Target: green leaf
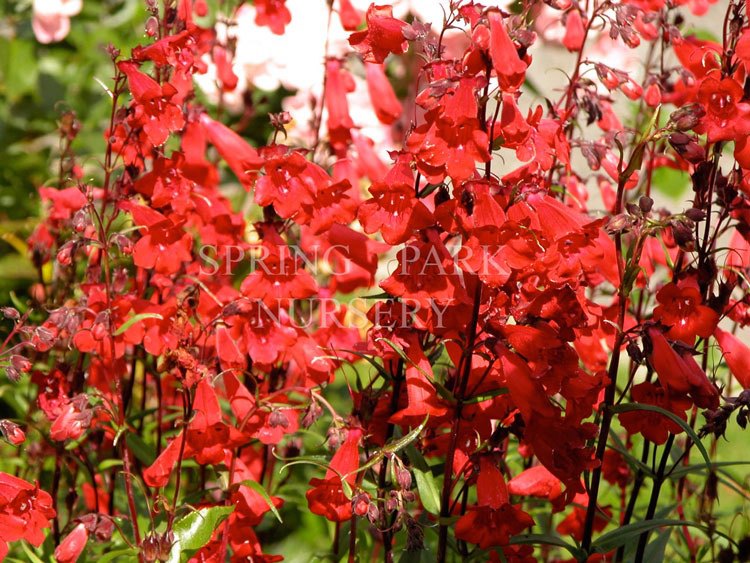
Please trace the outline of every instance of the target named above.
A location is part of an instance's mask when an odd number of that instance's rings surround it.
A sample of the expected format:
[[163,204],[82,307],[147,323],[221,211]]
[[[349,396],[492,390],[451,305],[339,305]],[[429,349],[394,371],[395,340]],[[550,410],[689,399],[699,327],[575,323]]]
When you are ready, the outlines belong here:
[[270,510],[279,522],[283,524],[283,520],[269,495],[263,486],[259,482],[249,479],[241,482],[240,484],[247,486],[255,491],[262,496],[264,500],[268,505]]
[[134,433],[128,433],[126,437],[126,443],[128,447],[134,454],[139,461],[145,465],[150,466],[156,458],[154,450],[138,435]]
[[127,320],[114,332],[114,336],[118,336],[124,333],[136,323],[145,319],[153,319],[162,320],[163,316],[159,314],[155,313],[140,313],[142,314],[137,314]]
[[108,563],[114,561],[133,561],[137,560],[138,550],[135,548],[128,547],[126,548],[108,552],[99,557],[96,558],[96,563]]
[[581,552],[576,546],[569,544],[556,536],[544,534],[526,534],[522,535],[516,536],[510,539],[510,545],[553,545],[565,549],[571,553],[575,558],[580,559]]
[[176,522],[173,529],[175,541],[170,552],[168,563],[180,563],[183,554],[187,556],[200,549],[210,541],[213,534],[218,527],[230,514],[234,510],[234,506],[217,506],[193,511]]
[[710,469],[712,464],[709,454],[693,429],[685,421],[675,414],[660,407],[652,405],[637,403],[628,403],[612,407],[612,412],[617,413],[628,412],[642,410],[659,413],[665,416],[680,426],[689,436],[703,457],[707,468]]
[[26,541],[22,541],[21,544],[22,548],[30,563],[43,563],[43,561],[33,552],[31,548]]
[[704,526],[689,521],[669,519],[652,519],[654,520],[640,521],[624,526],[603,535],[598,538],[592,545],[592,552],[604,553],[624,545],[638,537],[643,533],[654,529],[663,527],[686,526],[704,529]]
[[437,516],[440,512],[440,493],[434,476],[431,469],[424,459],[423,455],[412,445],[406,447],[406,453],[411,463],[411,468],[414,474],[421,503],[426,511]]

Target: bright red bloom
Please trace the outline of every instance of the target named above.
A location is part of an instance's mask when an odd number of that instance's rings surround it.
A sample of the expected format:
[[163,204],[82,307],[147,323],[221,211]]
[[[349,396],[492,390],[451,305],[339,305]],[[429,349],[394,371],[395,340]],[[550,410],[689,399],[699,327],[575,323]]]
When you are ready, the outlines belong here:
[[709,76],[702,81],[697,94],[698,99],[706,109],[706,114],[699,126],[694,129],[700,133],[706,133],[708,142],[712,143],[725,140],[732,140],[746,136],[750,133],[750,104],[741,101],[744,97],[743,87],[734,79],[729,77],[720,80],[712,76]]
[[522,61],[514,44],[510,37],[502,16],[499,11],[489,11],[488,16],[491,34],[490,53],[494,68],[503,91],[515,91],[524,83],[527,63]]
[[734,335],[717,328],[714,333],[714,335],[723,354],[723,358],[732,374],[744,389],[750,389],[750,348]]
[[404,36],[404,31],[407,26],[405,22],[392,17],[392,5],[380,6],[371,4],[366,12],[367,30],[352,33],[349,39],[350,45],[360,52],[366,62],[375,63],[382,63],[389,54],[403,54],[409,46]]
[[495,546],[504,546],[508,544],[511,536],[520,533],[526,528],[535,525],[532,517],[521,509],[509,503],[508,491],[501,472],[489,456],[483,456],[480,460],[480,464],[477,479],[477,505],[469,507],[466,513],[455,523],[455,534],[457,538],[471,543],[478,544],[483,550]]
[[717,408],[719,403],[719,393],[715,386],[708,378],[706,374],[698,365],[687,350],[679,355],[657,328],[649,328],[648,333],[652,346],[652,352],[649,357],[650,362],[659,377],[660,381],[665,388],[679,393],[690,394],[696,405],[703,408]]
[[255,149],[236,133],[224,125],[212,119],[207,114],[201,114],[200,122],[209,140],[214,146],[245,188],[249,190],[252,186],[257,172],[264,163]]
[[583,46],[585,39],[585,26],[579,10],[574,6],[568,13],[565,21],[566,31],[562,42],[568,51],[575,52],[579,51]]
[[79,523],[73,529],[58,546],[55,550],[55,557],[58,563],[75,563],[82,553],[86,546],[89,537],[89,533],[84,523]]
[[177,93],[177,89],[169,83],[159,84],[149,76],[139,71],[137,64],[130,62],[119,62],[118,67],[127,77],[131,93],[135,102],[133,118],[136,124],[140,125],[154,146],[160,146],[165,143],[171,132],[179,131],[186,124],[182,109],[171,100]]
[[[629,433],[633,434],[640,433],[647,439],[658,445],[665,443],[670,433],[675,434],[681,433],[682,429],[678,424],[661,414],[649,411],[639,410],[620,413],[619,420]],[[684,413],[691,406],[691,402],[683,395],[671,393],[663,387],[659,387],[649,382],[645,382],[632,387],[631,396],[634,402],[657,406],[675,414],[684,420],[688,419]]]
[[525,470],[512,478],[507,484],[508,492],[513,495],[524,496],[529,496],[539,498],[546,498],[551,502],[555,511],[560,511],[563,507],[564,500],[562,485],[559,479],[552,474],[543,465],[537,465]]
[[352,500],[345,495],[342,480],[346,481],[351,489],[355,488],[356,476],[353,472],[359,467],[359,452],[358,445],[361,435],[361,431],[354,429],[350,429],[342,446],[337,450],[332,459],[324,479],[314,478],[309,481],[312,488],[305,493],[311,513],[323,516],[332,522],[342,522],[350,519],[352,515]]
[[408,157],[402,155],[396,164],[389,172],[383,182],[374,182],[370,185],[369,190],[373,197],[360,204],[358,217],[365,233],[381,232],[384,241],[392,245],[401,244],[410,238],[416,231],[432,225],[433,221],[432,215],[424,204],[414,196],[414,181]]
[[35,546],[40,546],[45,538],[44,530],[50,527],[50,521],[55,515],[51,496],[34,485],[14,476],[0,472],[0,559],[4,558],[8,551],[7,543],[23,539]]
[[719,320],[719,315],[712,309],[702,304],[702,299],[698,288],[690,285],[679,286],[673,283],[669,283],[659,290],[656,297],[660,305],[654,309],[653,318],[670,329],[666,333],[670,338],[682,341],[691,345],[695,342],[696,335],[706,339],[712,334]]
[[365,63],[366,78],[368,90],[373,108],[379,121],[384,124],[391,124],[396,121],[402,112],[402,107],[385,72],[383,64]]
[[131,212],[135,223],[143,228],[143,235],[134,246],[133,251],[134,263],[141,268],[152,269],[159,273],[170,275],[177,273],[181,267],[182,263],[191,261],[193,257],[192,252],[192,236],[184,231],[181,223],[175,223],[170,219],[158,212],[145,206],[135,205],[130,205],[126,208]]
[[259,26],[268,26],[274,34],[283,35],[286,25],[291,22],[291,14],[286,6],[286,0],[255,0],[254,5],[256,10],[255,23]]
[[345,153],[346,148],[351,141],[351,130],[354,126],[350,113],[346,95],[355,90],[355,83],[349,72],[345,69],[341,61],[337,59],[331,58],[326,61],[326,88],[325,105],[328,116],[327,122],[329,141],[336,154],[342,157]]

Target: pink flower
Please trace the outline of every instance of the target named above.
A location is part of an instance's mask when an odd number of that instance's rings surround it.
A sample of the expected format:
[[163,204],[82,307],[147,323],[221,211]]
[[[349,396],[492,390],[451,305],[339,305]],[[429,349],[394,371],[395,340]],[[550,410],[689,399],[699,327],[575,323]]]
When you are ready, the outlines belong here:
[[78,14],[82,8],[82,0],[34,0],[33,5],[33,16],[32,25],[33,31],[38,41],[45,44],[62,41],[68,34],[70,30],[70,17]]

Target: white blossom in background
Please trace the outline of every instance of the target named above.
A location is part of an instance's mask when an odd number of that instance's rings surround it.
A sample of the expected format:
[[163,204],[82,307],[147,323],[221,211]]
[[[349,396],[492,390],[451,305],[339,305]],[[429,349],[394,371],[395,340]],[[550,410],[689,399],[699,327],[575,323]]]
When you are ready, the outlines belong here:
[[62,41],[68,34],[70,30],[70,18],[78,14],[82,8],[82,0],[33,0],[33,10],[32,29],[37,40],[41,43],[47,44]]

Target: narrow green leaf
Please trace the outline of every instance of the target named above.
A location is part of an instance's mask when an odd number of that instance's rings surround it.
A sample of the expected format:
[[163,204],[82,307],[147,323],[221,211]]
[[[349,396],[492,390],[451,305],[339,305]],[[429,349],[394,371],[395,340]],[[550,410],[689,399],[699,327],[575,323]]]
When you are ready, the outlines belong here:
[[136,323],[141,321],[145,319],[154,319],[161,320],[163,319],[162,315],[155,313],[140,313],[142,314],[137,314],[127,320],[114,332],[114,336],[118,336],[124,333]]
[[659,413],[665,416],[680,426],[689,436],[704,459],[706,467],[710,469],[712,463],[709,455],[704,446],[695,432],[685,421],[675,414],[660,407],[648,404],[634,403],[627,403],[612,407],[612,411],[616,413],[628,412],[642,410]]
[[251,479],[245,480],[239,484],[247,486],[255,491],[262,496],[264,500],[268,505],[270,510],[279,522],[283,523],[281,516],[269,495],[265,489],[261,484],[256,481]]
[[406,447],[406,453],[411,464],[411,468],[414,474],[419,495],[422,505],[426,511],[437,516],[440,512],[440,493],[433,473],[423,456],[412,444]]
[[544,534],[525,534],[523,535],[515,536],[510,539],[510,545],[553,545],[565,549],[578,559],[580,559],[581,551],[575,546],[568,543],[556,536]]
[[687,526],[701,529],[705,529],[705,527],[689,521],[669,519],[655,519],[651,520],[635,522],[612,531],[601,536],[592,544],[592,552],[604,553],[624,545],[638,537],[643,533],[662,527]]

